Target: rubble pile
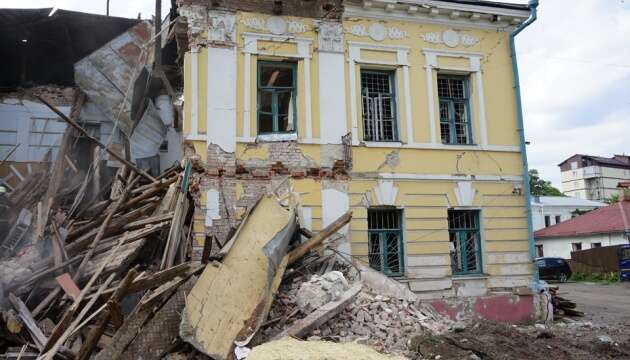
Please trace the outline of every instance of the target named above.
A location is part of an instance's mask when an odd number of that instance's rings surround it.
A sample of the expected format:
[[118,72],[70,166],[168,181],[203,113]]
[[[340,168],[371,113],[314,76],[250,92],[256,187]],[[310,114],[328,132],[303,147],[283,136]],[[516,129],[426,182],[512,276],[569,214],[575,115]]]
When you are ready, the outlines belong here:
[[[443,322],[443,331],[447,330],[449,321],[425,309],[419,310],[414,301],[376,294],[368,288],[364,286],[354,301],[329,321],[309,333],[305,338],[310,341],[331,341],[345,343],[359,342],[368,345],[380,352],[398,355],[409,355],[408,342],[413,335],[420,332],[432,331],[427,323],[438,321]],[[342,264],[337,265],[338,269],[321,275],[314,274],[310,279],[305,281],[305,277],[295,277],[282,286],[273,304],[266,326],[261,332],[263,337],[256,341],[262,343],[277,337],[284,330],[311,311],[311,305],[319,303],[327,294],[334,300],[331,294],[340,291],[330,284],[348,284],[342,272],[351,279],[360,282],[357,275],[349,267]]]

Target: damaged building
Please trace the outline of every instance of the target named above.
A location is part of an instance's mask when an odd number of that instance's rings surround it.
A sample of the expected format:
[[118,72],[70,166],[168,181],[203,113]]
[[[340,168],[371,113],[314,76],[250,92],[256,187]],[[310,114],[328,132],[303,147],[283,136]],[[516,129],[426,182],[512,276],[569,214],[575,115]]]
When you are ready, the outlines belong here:
[[270,189],[287,188],[302,195],[301,224],[316,232],[349,210],[353,212],[352,222],[328,246],[342,256],[358,260],[399,281],[421,297],[436,299],[433,305],[452,315],[463,306],[452,298],[481,297],[469,307],[489,318],[532,316],[534,299],[526,289],[533,279],[531,226],[528,220],[528,190],[524,185],[527,169],[516,75],[511,50],[513,35],[522,30],[532,11],[528,6],[484,1],[395,2],[382,0],[244,1],[178,1],[180,21],[186,23],[188,40],[184,60],[184,152],[193,160],[195,184],[194,248],[201,249],[206,240],[224,244],[254,201]]

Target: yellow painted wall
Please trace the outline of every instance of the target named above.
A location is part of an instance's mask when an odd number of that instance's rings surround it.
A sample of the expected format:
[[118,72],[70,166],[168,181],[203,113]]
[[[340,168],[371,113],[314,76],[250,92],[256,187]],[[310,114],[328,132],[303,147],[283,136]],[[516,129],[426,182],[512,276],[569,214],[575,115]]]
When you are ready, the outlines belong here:
[[[345,31],[345,42],[358,42],[377,45],[391,45],[408,47],[410,99],[404,99],[402,67],[386,64],[397,62],[395,50],[360,50],[361,58],[378,64],[355,66],[356,83],[349,83],[349,66],[346,62],[345,79],[340,79],[339,86],[345,89],[346,100],[350,100],[350,87],[355,86],[357,97],[359,140],[362,136],[360,92],[360,68],[390,69],[395,72],[400,137],[403,143],[409,141],[405,114],[406,102],[410,102],[414,143],[428,144],[431,140],[430,121],[435,121],[436,137],[439,143],[439,122],[428,118],[428,107],[433,106],[438,117],[437,70],[431,73],[435,103],[429,104],[426,81],[426,59],[422,49],[454,50],[444,45],[424,42],[420,35],[429,32],[442,32],[450,27],[441,25],[409,23],[398,21],[380,21],[385,26],[398,28],[408,33],[404,39],[374,41],[366,36],[357,36]],[[473,148],[407,148],[354,146],[353,151],[353,174],[369,175],[372,179],[383,173],[398,175],[467,175],[522,176],[521,155],[516,151],[490,151]],[[406,256],[449,256],[447,208],[457,206],[454,181],[420,180],[394,181],[399,190],[396,206],[404,210]],[[472,47],[459,46],[455,50],[483,55],[481,60],[488,143],[492,146],[519,146],[507,33],[493,30],[459,30],[482,40]],[[481,209],[481,218],[484,261],[491,255],[528,253],[527,223],[523,196],[512,194],[515,184],[511,181],[472,181],[476,190],[475,207]],[[259,41],[258,48],[265,55],[251,55],[250,76],[251,112],[249,118],[250,136],[256,136],[257,60],[290,60],[298,64],[298,139],[304,139],[306,131],[305,77],[304,60],[290,57],[298,52],[297,45],[289,39],[281,42]],[[366,197],[372,201],[377,180],[362,180],[354,176],[348,187],[349,203],[354,216],[349,228],[352,254],[361,257],[367,256],[367,218]],[[317,34],[312,20],[284,17],[288,20],[299,20],[311,29],[297,36],[312,40],[309,52],[311,72],[310,81],[313,138],[318,139],[322,131],[319,115],[319,70],[319,54],[317,50]],[[242,20],[253,17],[267,19],[268,15],[237,13],[237,111],[236,137],[244,137],[243,123],[245,74],[243,70],[246,55],[241,50],[247,45],[241,35],[246,32],[260,32],[245,26]],[[300,193],[303,206],[311,208],[313,229],[318,231],[322,226],[322,182],[310,179],[290,181],[294,191]],[[203,49],[199,52],[199,133],[206,131],[207,52]],[[236,157],[240,162],[264,161],[270,157],[270,145],[264,143],[255,145],[237,142]],[[191,95],[191,55],[187,53],[184,60],[184,118],[184,133],[190,133]],[[478,143],[481,138],[479,119],[480,101],[476,80],[472,75],[469,80],[474,140]],[[526,275],[532,272],[529,264],[510,270],[503,264],[483,264],[488,275],[515,275]],[[469,68],[468,58],[438,56],[438,68],[452,71]],[[301,154],[319,164],[323,160],[321,145],[299,143]],[[367,29],[374,20],[346,18],[343,25],[346,30],[353,25],[364,25]],[[196,151],[205,157],[205,141],[192,141]],[[346,125],[351,130],[350,105],[347,101]]]

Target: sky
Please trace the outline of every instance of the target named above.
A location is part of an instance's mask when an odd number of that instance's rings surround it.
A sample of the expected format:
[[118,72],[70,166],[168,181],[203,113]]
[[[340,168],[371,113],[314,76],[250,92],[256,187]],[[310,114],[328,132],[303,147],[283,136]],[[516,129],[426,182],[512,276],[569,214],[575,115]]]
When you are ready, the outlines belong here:
[[[552,181],[555,186],[560,187],[560,173],[557,164],[575,153],[580,153],[610,157],[614,154],[630,154],[630,0],[540,0],[539,19],[517,37],[517,53],[521,82],[526,135],[530,168],[537,168],[544,179]],[[105,14],[106,0],[0,0],[0,7],[58,7],[63,9]],[[154,12],[154,0],[110,0],[110,15],[135,18],[140,12],[143,18],[149,18]],[[170,0],[162,0],[164,15],[170,7]],[[525,3],[525,0],[503,0],[504,2]]]

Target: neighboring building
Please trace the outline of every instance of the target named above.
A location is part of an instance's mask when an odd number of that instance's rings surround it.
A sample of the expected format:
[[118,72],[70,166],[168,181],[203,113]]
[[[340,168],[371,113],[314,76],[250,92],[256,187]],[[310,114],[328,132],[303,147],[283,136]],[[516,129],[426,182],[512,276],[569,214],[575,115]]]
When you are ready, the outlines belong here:
[[619,183],[621,192],[620,201],[611,205],[593,210],[585,214],[549,227],[536,231],[534,235],[539,256],[560,257],[570,259],[572,251],[584,250],[596,247],[625,244],[630,243],[630,183]]
[[530,285],[533,271],[529,250],[526,202],[523,192],[523,169],[508,34],[531,15],[528,6],[484,1],[336,1],[233,1],[209,2],[205,0],[180,1],[179,15],[188,22],[188,40],[184,65],[184,130],[186,154],[196,161],[193,183],[199,185],[194,227],[197,250],[214,235],[222,245],[259,195],[271,190],[281,193],[289,189],[302,194],[301,224],[316,232],[350,209],[354,213],[345,238],[338,241],[339,253],[361,259],[425,297],[484,295]]
[[595,156],[576,154],[567,159],[558,165],[561,171],[562,190],[565,195],[588,200],[603,201],[617,193],[616,187],[619,182],[630,180],[630,156],[626,155],[615,155],[611,158]]
[[532,212],[532,219],[533,229],[537,230],[557,224],[576,217],[594,209],[606,206],[608,205],[605,203],[571,197],[557,196],[534,196],[531,198]]

